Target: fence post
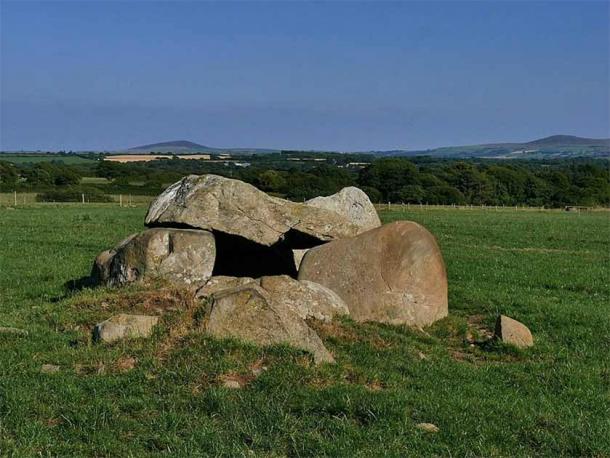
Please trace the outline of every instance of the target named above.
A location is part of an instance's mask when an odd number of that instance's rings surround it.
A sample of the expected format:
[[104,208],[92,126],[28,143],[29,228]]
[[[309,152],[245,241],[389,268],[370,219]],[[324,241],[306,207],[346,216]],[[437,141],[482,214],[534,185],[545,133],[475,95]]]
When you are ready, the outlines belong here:
[[120,194],[119,197],[119,205],[120,207],[124,206],[122,204],[122,194]]
[[82,204],[86,203],[85,202],[85,195],[83,192],[81,195],[82,200]]
[[14,191],[14,205],[16,208],[17,204],[17,191]]

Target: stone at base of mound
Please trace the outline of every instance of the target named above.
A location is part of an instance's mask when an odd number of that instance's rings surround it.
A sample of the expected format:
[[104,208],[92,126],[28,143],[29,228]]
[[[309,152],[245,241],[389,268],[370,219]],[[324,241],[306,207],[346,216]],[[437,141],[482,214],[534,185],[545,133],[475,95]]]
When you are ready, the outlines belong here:
[[93,335],[94,341],[101,341],[110,343],[127,338],[136,338],[149,337],[152,333],[154,327],[158,323],[159,317],[155,316],[140,315],[118,314],[96,325],[93,331]]
[[376,321],[394,324],[405,324],[413,326],[426,326],[446,316],[448,312],[447,279],[443,258],[434,236],[416,222],[398,221],[365,232],[355,237],[335,241],[310,249],[302,260],[298,276],[299,280],[309,280],[320,284],[335,292],[345,301],[353,318],[358,321]]
[[307,280],[299,281],[286,275],[279,275],[275,276],[265,276],[257,279],[246,277],[214,276],[196,292],[196,297],[200,298],[238,287],[249,285],[259,286],[263,288],[277,307],[287,308],[297,314],[302,319],[312,318],[324,321],[332,320],[335,316],[349,315],[349,310],[346,304],[336,293],[321,285]]
[[335,316],[349,315],[349,310],[346,304],[337,294],[325,287],[317,283],[305,280],[299,281],[285,275],[279,276],[268,276],[260,278],[260,286],[269,293],[272,299],[279,306],[288,308],[297,314],[300,318],[305,319],[313,318],[323,321],[331,321]]
[[525,348],[533,346],[533,337],[529,328],[520,322],[504,315],[500,315],[497,319],[495,329],[495,336],[504,342],[520,348]]
[[213,336],[223,338],[231,337],[236,338],[259,345],[267,345],[286,344],[306,350],[312,354],[316,363],[334,362],[334,359],[317,334],[298,315],[288,308],[280,306],[272,300],[269,293],[256,283],[250,283],[245,285],[230,289],[217,292],[212,295],[210,308],[206,317],[204,326],[205,332]]

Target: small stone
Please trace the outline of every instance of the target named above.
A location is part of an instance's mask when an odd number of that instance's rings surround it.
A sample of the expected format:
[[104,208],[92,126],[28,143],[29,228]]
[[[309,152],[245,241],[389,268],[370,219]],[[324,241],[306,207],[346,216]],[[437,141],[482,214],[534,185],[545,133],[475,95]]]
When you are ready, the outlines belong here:
[[56,373],[60,371],[60,366],[51,364],[43,364],[40,369],[41,373],[49,374],[54,373]]
[[123,339],[128,338],[149,337],[152,333],[154,326],[158,323],[159,317],[155,316],[140,315],[118,314],[96,325],[93,331],[93,337],[95,341],[102,341],[110,343]]
[[437,433],[441,430],[435,425],[431,423],[417,423],[416,428],[428,433]]
[[508,344],[511,344],[519,348],[526,348],[533,345],[533,337],[529,329],[523,324],[518,321],[501,314],[496,321],[495,336],[499,339]]

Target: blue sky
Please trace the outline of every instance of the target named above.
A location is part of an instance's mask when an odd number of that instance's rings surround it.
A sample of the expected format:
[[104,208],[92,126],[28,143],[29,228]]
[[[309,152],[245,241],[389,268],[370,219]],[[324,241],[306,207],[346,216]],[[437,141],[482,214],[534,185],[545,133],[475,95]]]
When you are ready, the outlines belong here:
[[264,147],[342,150],[407,149],[501,141],[523,141],[558,133],[595,137],[609,137],[609,2],[460,1],[398,2],[208,2],[90,1],[42,2],[1,0],[0,149],[116,149],[160,141],[185,139],[217,147]]

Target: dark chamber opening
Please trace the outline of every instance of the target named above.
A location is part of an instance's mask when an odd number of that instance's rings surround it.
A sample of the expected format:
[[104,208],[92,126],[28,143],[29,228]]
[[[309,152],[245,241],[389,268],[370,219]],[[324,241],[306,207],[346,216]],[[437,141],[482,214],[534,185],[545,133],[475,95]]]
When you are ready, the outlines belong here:
[[280,241],[270,247],[256,243],[239,236],[218,232],[214,232],[216,244],[216,261],[214,266],[213,275],[220,275],[240,277],[251,277],[256,278],[271,275],[288,275],[296,279],[297,272],[291,247],[284,241]]

